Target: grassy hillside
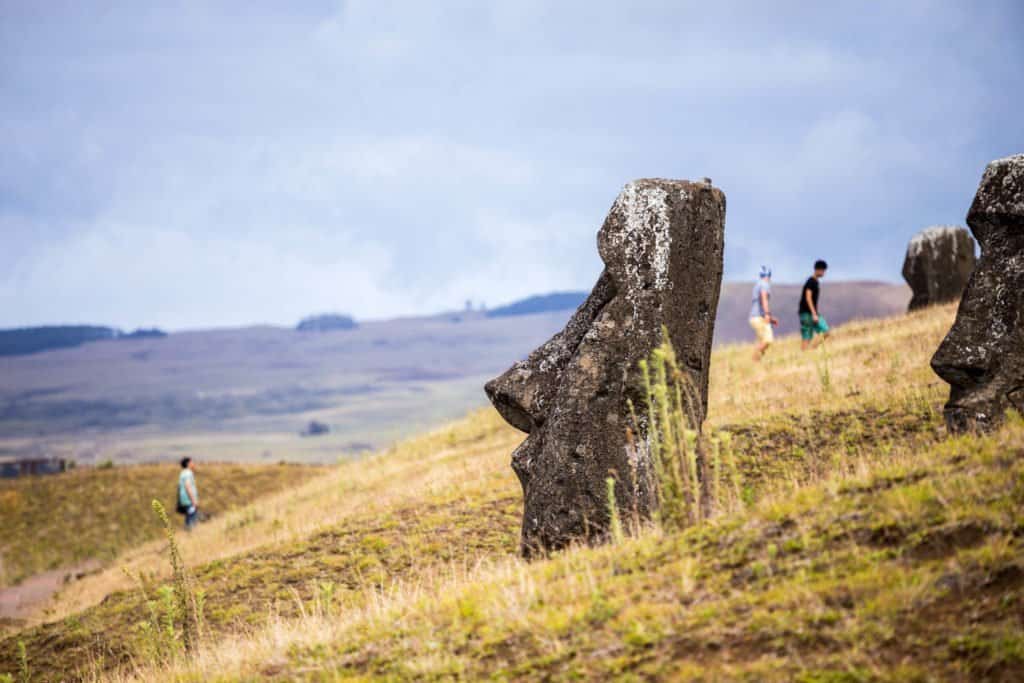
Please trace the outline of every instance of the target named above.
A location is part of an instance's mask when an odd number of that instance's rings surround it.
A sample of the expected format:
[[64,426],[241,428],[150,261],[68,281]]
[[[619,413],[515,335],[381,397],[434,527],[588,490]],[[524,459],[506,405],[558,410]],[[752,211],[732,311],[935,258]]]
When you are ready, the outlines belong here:
[[[14,584],[29,575],[91,559],[109,561],[122,552],[157,537],[159,530],[149,517],[150,502],[156,497],[172,509],[179,468],[176,464],[99,468],[81,468],[57,475],[0,480],[0,565],[0,586]],[[215,517],[230,509],[245,505],[257,497],[295,486],[313,476],[323,473],[324,469],[293,465],[246,465],[203,463],[196,465],[203,511]]]
[[[207,632],[197,661],[146,664],[143,624],[147,614],[139,589],[116,569],[74,583],[52,607],[51,620],[0,641],[0,671],[19,669],[18,642],[24,643],[33,675],[44,681],[80,675],[128,673],[145,680],[406,678],[596,679],[700,676],[705,680],[1018,680],[1024,669],[1021,623],[1024,562],[1019,542],[1024,504],[1024,426],[1017,421],[995,437],[946,440],[939,413],[944,391],[927,368],[927,359],[953,318],[946,306],[902,318],[843,326],[826,352],[800,354],[795,340],[784,340],[763,365],[752,364],[749,347],[723,347],[713,357],[712,427],[729,432],[739,471],[738,496],[704,526],[668,536],[652,528],[616,546],[571,551],[528,565],[515,557],[520,492],[507,460],[521,436],[487,410],[361,463],[347,464],[250,509],[231,511],[181,541],[183,553],[206,596]],[[123,555],[116,563],[144,576],[151,597],[168,574],[161,543],[150,543]]]

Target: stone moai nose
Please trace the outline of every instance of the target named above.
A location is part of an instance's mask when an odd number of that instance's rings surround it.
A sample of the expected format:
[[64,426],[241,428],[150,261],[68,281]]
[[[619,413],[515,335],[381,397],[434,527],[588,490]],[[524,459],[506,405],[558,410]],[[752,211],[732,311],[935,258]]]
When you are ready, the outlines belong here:
[[605,271],[601,276],[587,299],[574,314],[563,330],[533,352],[526,360],[518,362],[509,371],[485,384],[485,391],[494,406],[507,422],[523,432],[530,433],[545,422],[559,379],[594,320],[615,293],[610,278]]

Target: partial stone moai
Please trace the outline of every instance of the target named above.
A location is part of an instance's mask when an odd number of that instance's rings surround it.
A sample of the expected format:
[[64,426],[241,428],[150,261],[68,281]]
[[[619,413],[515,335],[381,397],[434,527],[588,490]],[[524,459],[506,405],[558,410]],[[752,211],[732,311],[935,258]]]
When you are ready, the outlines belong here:
[[981,256],[963,295],[954,325],[931,360],[933,370],[952,387],[944,412],[948,428],[954,432],[990,428],[998,424],[1009,406],[1024,413],[1024,154],[991,162],[987,167],[967,216],[967,222],[981,246]]
[[[629,401],[642,413],[645,401],[638,365],[662,340],[662,327],[666,328],[680,360],[698,391],[701,405],[693,408],[702,420],[706,412],[709,360],[723,269],[725,195],[708,181],[697,183],[677,180],[643,179],[628,183],[615,201],[597,237],[599,253],[606,266],[591,293],[562,331],[484,388],[495,407],[508,422],[529,435],[512,455],[512,465],[524,489],[524,505],[521,546],[525,557],[564,547],[575,540],[596,541],[607,536],[609,515],[606,477],[616,478],[615,498],[623,511],[649,517],[654,499],[647,450],[628,447]],[[636,438],[645,443],[644,424]]]
[[955,301],[960,298],[975,266],[975,244],[967,229],[955,226],[933,226],[925,229],[913,237],[908,245],[902,271],[903,277],[911,287],[913,295],[908,310],[913,311],[930,305]]

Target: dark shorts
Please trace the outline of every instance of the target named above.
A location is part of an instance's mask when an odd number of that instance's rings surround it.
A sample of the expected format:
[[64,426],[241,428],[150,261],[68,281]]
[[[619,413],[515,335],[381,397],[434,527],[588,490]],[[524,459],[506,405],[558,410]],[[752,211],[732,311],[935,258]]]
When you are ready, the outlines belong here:
[[819,315],[817,323],[814,322],[813,317],[810,313],[799,313],[801,333],[801,338],[806,341],[811,340],[815,334],[824,334],[829,332],[829,327],[824,317]]

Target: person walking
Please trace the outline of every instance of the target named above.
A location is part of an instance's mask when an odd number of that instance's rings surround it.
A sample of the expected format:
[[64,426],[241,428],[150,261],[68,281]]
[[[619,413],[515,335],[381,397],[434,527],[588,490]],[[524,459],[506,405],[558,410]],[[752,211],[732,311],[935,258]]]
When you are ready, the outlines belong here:
[[753,288],[752,297],[752,305],[750,313],[749,323],[756,336],[757,344],[753,356],[754,362],[760,362],[764,354],[774,341],[773,326],[778,324],[778,320],[771,315],[770,303],[771,293],[771,269],[767,266],[762,266],[760,272],[758,281]]
[[[825,319],[821,314],[818,306],[820,295],[820,281],[825,275],[828,265],[824,260],[817,260],[814,265],[814,273],[805,283],[801,292],[799,304],[799,316],[802,342],[800,347],[806,351],[829,337],[830,329]],[[820,334],[820,340],[813,339]]]
[[178,511],[185,516],[185,531],[191,531],[197,523],[199,502],[193,467],[193,462],[190,457],[186,457],[181,460],[181,470],[178,485]]

